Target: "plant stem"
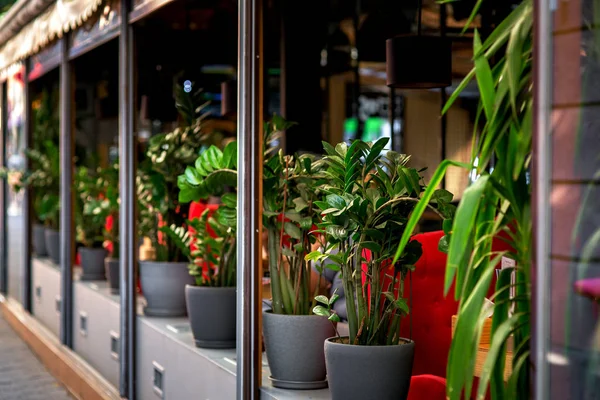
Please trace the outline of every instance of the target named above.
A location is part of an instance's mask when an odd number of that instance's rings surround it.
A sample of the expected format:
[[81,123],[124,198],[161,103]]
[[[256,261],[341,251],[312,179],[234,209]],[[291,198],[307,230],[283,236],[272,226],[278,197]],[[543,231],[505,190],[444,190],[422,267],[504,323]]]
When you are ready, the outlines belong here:
[[272,256],[277,254],[277,247],[278,241],[276,229],[275,227],[270,227],[267,229],[268,235],[269,268],[271,281],[272,303],[274,313],[279,314],[284,314],[283,305],[282,290],[280,282],[279,273],[277,266],[278,260]]

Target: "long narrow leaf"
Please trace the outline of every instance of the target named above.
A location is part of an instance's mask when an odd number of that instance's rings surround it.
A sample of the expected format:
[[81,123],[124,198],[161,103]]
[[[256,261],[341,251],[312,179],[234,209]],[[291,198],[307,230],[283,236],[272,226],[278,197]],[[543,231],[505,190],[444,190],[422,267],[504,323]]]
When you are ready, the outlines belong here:
[[[475,58],[474,62],[475,64],[475,73],[477,80],[481,97],[481,101],[483,105],[484,111],[487,118],[491,118],[494,112],[495,92],[494,82],[491,69],[487,59],[484,57],[480,56]],[[474,54],[477,54],[482,45],[478,31],[475,31],[474,40]]]
[[448,167],[455,166],[469,170],[473,167],[468,164],[448,160],[444,160],[437,168],[432,177],[427,188],[423,194],[420,201],[418,202],[413,211],[404,231],[394,257],[393,263],[396,263],[403,253],[421,217],[426,209],[434,194],[446,173]]
[[[463,251],[467,247],[467,243],[473,230],[482,196],[487,186],[489,177],[487,174],[479,178],[474,184],[465,190],[463,197],[457,209],[454,220],[448,254],[448,258],[444,286],[444,293],[447,294],[451,286],[460,263],[463,259]],[[462,282],[457,282],[456,291],[457,296],[461,292]]]

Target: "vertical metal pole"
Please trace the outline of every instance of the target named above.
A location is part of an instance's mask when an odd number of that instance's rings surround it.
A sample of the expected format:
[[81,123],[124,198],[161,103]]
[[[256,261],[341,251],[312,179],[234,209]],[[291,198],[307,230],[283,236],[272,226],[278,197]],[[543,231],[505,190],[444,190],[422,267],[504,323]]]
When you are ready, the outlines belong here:
[[390,127],[390,147],[392,151],[399,151],[396,148],[397,144],[395,141],[394,125],[395,115],[395,88],[389,88],[388,109],[388,116]]
[[[22,303],[25,311],[32,312],[31,269],[31,214],[32,216],[31,192],[31,188],[25,188],[23,200],[23,222],[24,226],[23,249],[22,255],[23,259],[22,266],[23,266],[22,285]],[[33,126],[31,118],[31,91],[29,79],[30,61],[28,58],[24,63],[24,73],[23,75],[24,89],[24,146],[26,149],[31,147],[32,141],[32,130]],[[31,166],[29,160],[25,163],[28,170]]]
[[552,47],[551,24],[551,6],[549,0],[535,0],[534,7],[534,60],[534,113],[533,152],[533,214],[535,246],[532,275],[534,279],[533,287],[534,315],[534,321],[532,342],[533,352],[532,357],[534,368],[533,374],[535,399],[549,399],[549,370],[546,358],[548,347],[548,340],[550,329],[550,320],[548,308],[549,301],[550,267],[550,235],[551,229],[549,200],[550,196],[551,162],[550,110],[552,97]]
[[353,64],[354,81],[352,109],[353,115],[357,120],[357,130],[355,139],[362,139],[362,127],[359,114],[360,103],[360,91],[361,93],[360,84],[360,55],[358,49],[359,28],[361,7],[361,0],[355,0],[355,11],[353,17],[354,39],[355,43],[352,62]]
[[61,342],[66,346],[72,348],[73,344],[73,284],[72,271],[74,231],[73,218],[73,198],[72,185],[73,163],[72,102],[73,98],[72,83],[72,68],[68,56],[68,34],[62,40],[60,72],[60,132],[59,136],[60,158],[60,199],[61,203],[60,216],[60,247],[61,287],[61,317],[60,334]]
[[[447,113],[443,113],[441,116],[441,133],[441,157],[440,161],[446,160],[447,146]],[[440,31],[441,37],[445,37],[447,29],[446,28],[447,10],[445,2],[444,4],[440,4]],[[440,88],[441,100],[440,110],[444,110],[443,109],[447,101],[446,87]],[[446,188],[446,175],[444,174],[441,184],[441,188],[444,189]]]
[[241,261],[237,278],[237,400],[245,400],[258,399],[261,375],[261,295],[262,261],[261,253],[262,215],[263,138],[261,129],[262,125],[262,49],[261,24],[262,0],[238,0],[239,14],[238,103],[238,238],[237,259]]
[[136,168],[135,157],[136,141],[133,123],[134,119],[133,76],[133,28],[127,23],[131,3],[127,0],[121,0],[121,21],[119,43],[119,148],[120,154],[119,167],[120,197],[121,201],[119,215],[121,249],[120,266],[120,362],[119,383],[120,395],[130,400],[136,400],[136,272],[137,253],[135,221],[136,195],[135,184]]
[[[7,249],[7,237],[6,232],[7,228],[6,219],[6,208],[7,204],[6,200],[7,194],[7,184],[4,180],[1,185],[0,192],[0,273],[0,293],[6,295],[8,287]],[[1,95],[0,107],[3,107],[0,111],[0,144],[0,167],[6,167],[6,138],[7,108],[7,87],[6,83],[0,83],[0,97]]]

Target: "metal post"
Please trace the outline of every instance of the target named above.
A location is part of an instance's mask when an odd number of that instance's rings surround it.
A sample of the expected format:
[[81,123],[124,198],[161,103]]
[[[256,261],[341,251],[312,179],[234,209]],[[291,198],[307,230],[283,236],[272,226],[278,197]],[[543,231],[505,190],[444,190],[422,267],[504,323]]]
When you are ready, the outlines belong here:
[[[22,303],[25,310],[31,313],[32,309],[32,293],[31,289],[32,285],[31,260],[31,217],[32,213],[31,192],[31,188],[24,188],[23,199],[23,222],[24,226],[23,249],[22,255],[23,259],[22,292]],[[32,142],[31,97],[31,91],[29,79],[30,63],[28,58],[24,63],[24,72],[23,76],[24,88],[24,140],[24,146],[26,149],[31,147]],[[28,170],[31,166],[29,160],[25,163]]]
[[[6,232],[7,228],[6,221],[6,209],[7,183],[2,181],[0,192],[0,275],[0,293],[6,295],[8,291],[8,279],[7,256],[7,237]],[[0,144],[0,167],[5,167],[6,142],[7,104],[7,94],[6,83],[0,83],[0,94],[1,98],[0,105],[2,108],[0,111]]]
[[[447,146],[447,113],[443,113],[441,116],[441,133],[441,157],[440,161],[446,160]],[[446,33],[447,29],[446,25],[447,13],[447,7],[445,3],[441,3],[440,6],[440,31],[441,37],[446,37]],[[447,101],[447,96],[446,87],[440,88],[441,100],[441,106],[440,110],[444,110],[443,109]],[[441,184],[442,189],[446,189],[446,175],[444,174]]]
[[533,196],[532,200],[535,246],[532,275],[534,279],[533,288],[533,316],[534,320],[532,340],[532,359],[534,367],[534,399],[549,399],[549,370],[546,357],[548,348],[548,340],[550,329],[548,306],[549,302],[550,264],[550,234],[551,230],[549,201],[550,197],[551,162],[551,143],[550,108],[552,96],[552,68],[551,2],[547,0],[535,0],[534,49],[535,53],[534,74],[534,97],[533,168],[534,177],[533,182]]
[[72,177],[73,171],[73,138],[72,125],[73,121],[72,108],[73,95],[72,80],[72,68],[68,56],[68,34],[62,40],[60,71],[60,132],[59,136],[60,158],[60,199],[61,203],[60,218],[60,256],[61,278],[61,314],[60,337],[63,344],[68,347],[73,347],[73,280],[72,276],[73,246],[74,237]]
[[136,166],[135,157],[136,141],[134,132],[133,59],[133,29],[128,23],[130,4],[129,0],[121,0],[121,21],[119,41],[119,149],[120,155],[119,164],[120,200],[119,222],[121,247],[120,262],[120,352],[119,387],[121,396],[131,400],[136,400],[136,278],[137,245],[135,224],[136,192],[135,186]]
[[259,398],[259,392],[261,376],[261,290],[262,267],[261,246],[262,220],[262,172],[263,156],[262,117],[262,47],[261,26],[262,0],[239,0],[239,21],[238,32],[239,36],[238,81],[238,215],[238,248],[237,259],[241,261],[237,277],[237,399],[250,400]]
[[399,151],[396,148],[397,144],[395,140],[394,124],[395,118],[395,88],[389,88],[388,109],[388,116],[390,127],[390,148],[394,151]]

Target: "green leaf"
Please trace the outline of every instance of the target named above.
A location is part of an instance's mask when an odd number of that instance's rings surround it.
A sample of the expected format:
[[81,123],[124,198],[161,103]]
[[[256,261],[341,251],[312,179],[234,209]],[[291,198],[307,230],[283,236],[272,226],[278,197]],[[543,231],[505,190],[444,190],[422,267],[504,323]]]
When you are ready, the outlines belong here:
[[313,313],[316,315],[324,317],[329,318],[330,314],[329,310],[322,306],[318,305],[313,308]]
[[372,251],[372,252],[379,253],[380,253],[382,249],[381,245],[376,242],[372,241],[365,241],[360,243],[360,247],[365,248]]
[[237,195],[234,193],[226,193],[221,196],[221,202],[226,206],[230,208],[235,209],[237,208]]
[[[459,266],[465,257],[464,252],[468,247],[468,242],[472,234],[481,201],[489,180],[489,175],[482,175],[472,185],[465,190],[456,212],[453,225],[453,234],[450,242],[444,286],[444,293],[447,294],[452,284],[454,277]],[[462,282],[456,281],[456,297],[461,293],[462,286]]]
[[222,168],[229,169],[235,169],[237,166],[237,141],[233,141],[228,143],[223,151],[222,162]]
[[453,194],[450,192],[444,189],[436,189],[434,193],[432,199],[432,201],[440,202],[451,203],[453,199]]
[[326,256],[321,253],[321,252],[317,250],[318,251],[313,251],[309,253],[305,256],[305,260],[308,261],[318,261],[322,258]]
[[425,192],[423,194],[421,199],[417,204],[414,209],[404,231],[393,260],[394,265],[402,255],[420,219],[427,207],[437,187],[441,182],[449,166],[455,166],[464,168],[470,171],[471,167],[470,165],[449,160],[443,160],[434,173]]
[[185,176],[188,182],[193,185],[199,185],[202,181],[202,179],[198,172],[195,168],[188,166],[185,171]]
[[308,216],[310,217],[305,217],[301,219],[300,224],[300,228],[304,230],[308,230],[312,228],[313,224],[313,220],[312,217]]
[[334,293],[329,300],[328,304],[331,306],[338,300],[340,296],[336,293]]
[[315,300],[320,303],[326,305],[330,304],[329,303],[329,299],[325,296],[323,295],[317,295],[316,297],[315,295]]
[[493,333],[487,356],[482,370],[478,387],[478,398],[485,398],[487,388],[493,368],[496,363],[497,358],[501,355],[501,351],[505,348],[509,335],[513,332],[518,325],[522,323],[524,319],[529,318],[529,315],[522,313],[518,313],[513,315],[500,325],[497,330]]
[[326,196],[326,200],[329,205],[333,208],[340,210],[346,207],[346,203],[342,197],[338,195],[334,194],[329,194],[331,195]]
[[340,226],[336,225],[328,225],[325,230],[326,230],[326,233],[332,237],[337,240],[341,240],[346,239],[348,234],[347,230]]
[[328,318],[330,321],[335,322],[341,322],[341,320],[338,314],[334,313],[332,313]]
[[295,210],[296,212],[300,212],[307,208],[308,208],[308,203],[301,197],[297,197],[293,199],[294,205],[295,203]]
[[[224,168],[221,164],[222,158],[223,158],[223,154],[220,149],[213,145],[206,150],[206,158],[208,161],[212,170],[218,170]],[[205,168],[206,170],[206,164],[203,164]]]
[[285,222],[284,225],[284,230],[290,237],[294,239],[301,240],[302,238],[302,231],[294,224],[289,222]]
[[409,306],[404,298],[401,297],[397,299],[397,300],[393,302],[394,306],[394,308],[400,311],[405,315],[408,315],[410,310],[409,311]]
[[[479,56],[474,58],[475,68],[475,73],[476,75],[482,102],[485,114],[488,119],[491,119],[494,113],[495,91],[494,82],[491,69],[485,56]],[[481,41],[480,36],[477,30],[475,30],[474,37],[474,47],[473,51],[477,55],[481,47]]]

